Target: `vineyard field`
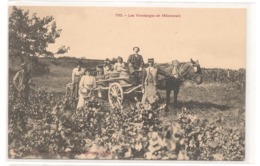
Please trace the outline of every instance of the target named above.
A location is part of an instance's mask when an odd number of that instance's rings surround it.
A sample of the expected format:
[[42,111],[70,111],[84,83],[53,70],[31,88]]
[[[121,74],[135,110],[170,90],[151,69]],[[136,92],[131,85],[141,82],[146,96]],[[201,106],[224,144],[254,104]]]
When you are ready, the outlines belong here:
[[[70,82],[70,68],[60,65],[51,64],[49,75],[38,76],[33,78],[36,85],[35,89],[30,96],[30,103],[26,105],[16,97],[16,93],[11,84],[9,90],[8,136],[8,150],[9,158],[14,159],[116,159],[173,160],[216,160],[239,161],[245,160],[245,118],[246,114],[245,105],[245,73],[236,75],[229,75],[226,79],[226,74],[219,74],[217,81],[211,78],[211,74],[208,70],[203,84],[197,85],[186,83],[180,89],[177,108],[173,108],[173,96],[171,96],[170,112],[164,112],[165,104],[164,102],[165,92],[160,90],[162,101],[158,103],[148,104],[142,104],[137,101],[125,101],[122,109],[111,109],[106,100],[101,100],[94,97],[88,100],[84,108],[76,111],[75,106],[75,101],[71,98],[65,95],[65,84]],[[219,70],[219,73],[226,73],[226,70]]]

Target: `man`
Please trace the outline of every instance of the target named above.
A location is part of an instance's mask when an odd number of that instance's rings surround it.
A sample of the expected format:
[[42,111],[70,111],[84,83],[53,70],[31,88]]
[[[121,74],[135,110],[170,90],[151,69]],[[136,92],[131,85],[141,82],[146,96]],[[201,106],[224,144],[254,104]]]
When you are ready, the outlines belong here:
[[27,67],[26,63],[23,63],[21,66],[22,69],[17,72],[14,77],[13,80],[14,87],[17,89],[19,98],[27,104],[28,102],[30,90],[30,84],[32,84],[31,74]]
[[139,50],[140,51],[139,47],[135,47],[133,48],[134,54],[131,54],[128,59],[128,61],[127,61],[129,65],[128,68],[129,66],[129,72],[132,74],[136,72],[134,71],[142,71],[142,70],[144,63],[142,55],[138,54]]
[[153,59],[148,59],[148,62],[149,66],[144,70],[143,79],[143,92],[142,103],[144,103],[148,101],[150,104],[152,100],[153,102],[159,99],[160,98],[159,94],[157,90],[158,74],[158,70],[154,65],[154,59],[152,58]]
[[172,73],[171,74],[176,78],[180,77],[179,76],[179,72],[178,74],[177,68],[179,63],[177,60],[173,60],[172,62],[173,70],[172,68]]
[[77,67],[72,70],[72,82],[73,86],[72,91],[72,97],[73,95],[76,99],[78,96],[78,90],[79,82],[81,77],[84,73],[84,69],[82,67],[82,63],[83,62],[79,61],[78,60]]
[[176,60],[173,60],[171,66],[165,69],[166,73],[171,74],[174,78],[178,79],[179,77],[179,73],[177,68],[179,64],[180,63]]

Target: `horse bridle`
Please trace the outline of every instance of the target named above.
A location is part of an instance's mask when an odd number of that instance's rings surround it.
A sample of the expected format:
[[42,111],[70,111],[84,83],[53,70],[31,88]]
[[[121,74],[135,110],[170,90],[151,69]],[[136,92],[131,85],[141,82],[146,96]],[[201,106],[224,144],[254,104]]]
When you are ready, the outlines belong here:
[[[187,80],[193,83],[195,83],[194,78],[195,78],[202,75],[203,74],[194,73],[196,74],[191,74],[190,71],[193,70],[193,67],[197,67],[197,64],[195,64],[191,63],[191,65],[187,68],[188,69],[184,71],[183,69],[178,66],[177,66],[176,70],[178,74],[183,81]],[[183,70],[180,72],[185,71],[182,73],[180,73],[179,70]]]

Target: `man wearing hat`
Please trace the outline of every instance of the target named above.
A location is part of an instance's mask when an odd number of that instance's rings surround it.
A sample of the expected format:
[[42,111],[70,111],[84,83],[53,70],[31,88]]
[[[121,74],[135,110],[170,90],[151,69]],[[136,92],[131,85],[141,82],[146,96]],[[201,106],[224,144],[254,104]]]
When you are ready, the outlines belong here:
[[142,103],[145,103],[147,100],[148,102],[152,100],[155,101],[154,99],[158,100],[160,98],[159,94],[157,90],[158,73],[158,69],[154,66],[154,59],[152,58],[147,60],[149,65],[144,71],[143,76],[143,92]]
[[30,71],[28,70],[26,62],[25,64],[24,62],[21,66],[22,69],[17,72],[14,77],[13,80],[14,87],[17,89],[19,97],[23,101],[24,101],[27,105],[29,96],[30,90],[30,84],[32,84],[32,80]]
[[140,71],[142,70],[144,63],[142,55],[138,54],[140,50],[140,48],[139,47],[135,47],[133,48],[134,54],[129,55],[129,57],[127,61],[128,65],[129,63],[128,69],[129,67],[129,71],[131,74],[136,73],[134,72],[138,70]]
[[79,82],[81,77],[84,73],[84,68],[82,68],[82,63],[83,62],[79,61],[78,60],[77,67],[72,70],[72,82],[73,86],[72,91],[72,97],[73,95],[76,99],[78,96],[78,90]]
[[171,66],[165,69],[166,72],[170,74],[175,78],[178,79],[179,77],[178,69],[177,68],[179,64],[179,62],[177,60],[173,60]]
[[93,89],[96,88],[96,81],[95,77],[90,75],[90,69],[85,69],[85,75],[82,76],[80,80],[79,87],[79,98],[77,108],[83,107],[85,102],[85,98],[89,98],[89,97],[93,96]]

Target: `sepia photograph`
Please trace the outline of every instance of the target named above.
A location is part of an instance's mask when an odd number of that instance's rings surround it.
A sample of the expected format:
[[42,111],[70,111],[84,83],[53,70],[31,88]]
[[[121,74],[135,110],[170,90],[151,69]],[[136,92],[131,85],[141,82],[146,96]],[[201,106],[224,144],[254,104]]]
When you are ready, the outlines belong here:
[[73,6],[17,6],[9,5],[8,11],[8,159],[15,159],[102,160],[147,160],[210,161],[246,161],[246,156],[246,89],[247,27],[247,8],[198,8],[164,7],[107,7]]

